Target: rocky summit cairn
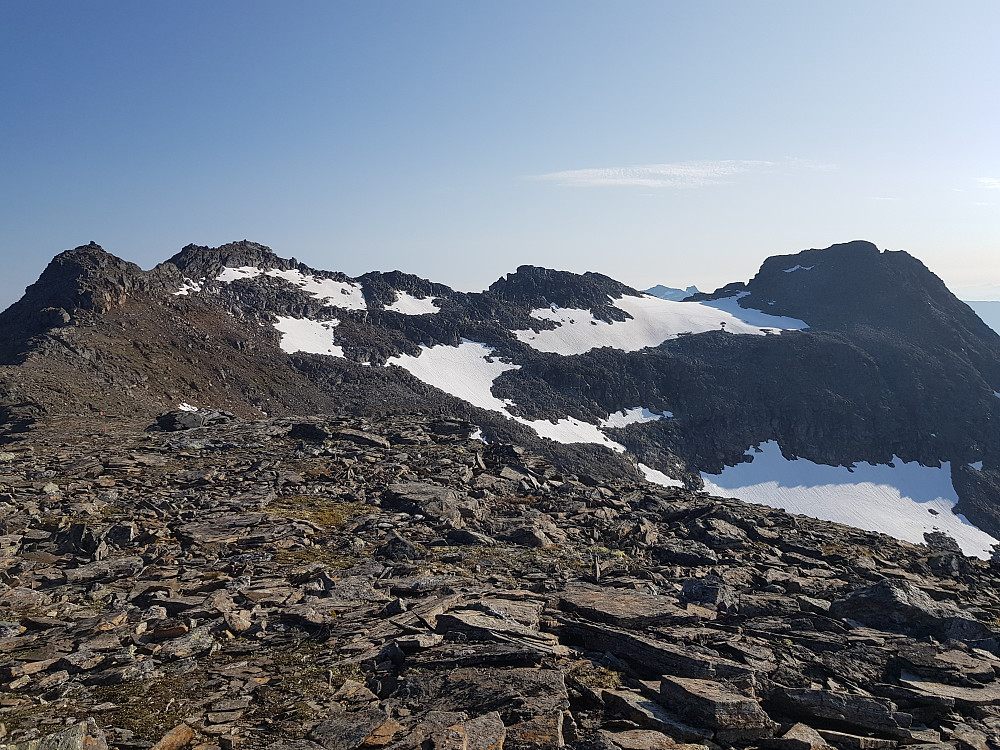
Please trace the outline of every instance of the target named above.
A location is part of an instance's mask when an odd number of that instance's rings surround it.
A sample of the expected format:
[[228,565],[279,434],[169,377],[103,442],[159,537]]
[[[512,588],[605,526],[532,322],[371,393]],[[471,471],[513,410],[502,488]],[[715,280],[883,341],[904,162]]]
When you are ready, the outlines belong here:
[[176,413],[151,425],[110,418],[43,421],[9,439],[0,456],[0,747],[21,749],[173,749],[536,748],[761,748],[780,750],[880,748],[981,750],[1000,744],[1000,571],[988,562],[964,557],[946,544],[913,546],[878,535],[681,489],[573,475],[516,446],[472,439],[472,423],[423,415],[246,419],[220,414],[188,424]]

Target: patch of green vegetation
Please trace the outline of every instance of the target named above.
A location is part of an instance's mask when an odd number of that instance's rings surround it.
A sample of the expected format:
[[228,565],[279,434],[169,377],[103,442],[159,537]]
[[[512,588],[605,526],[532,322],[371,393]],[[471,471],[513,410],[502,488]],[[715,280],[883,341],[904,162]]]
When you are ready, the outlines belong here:
[[326,668],[317,664],[319,657],[330,647],[327,643],[310,638],[306,638],[290,646],[271,652],[272,667],[269,672],[279,675],[279,684],[272,683],[255,692],[257,698],[243,717],[243,722],[250,724],[279,717],[282,724],[282,730],[287,739],[300,739],[305,734],[296,732],[295,722],[301,722],[316,718],[314,708],[309,704],[316,700],[325,700],[349,679],[365,684],[365,677],[359,666],[353,663]]
[[[163,735],[197,710],[195,704],[204,698],[206,690],[199,680],[191,675],[180,675],[128,682],[117,685],[95,687],[92,694],[95,703],[114,703],[117,707],[102,714],[102,722],[132,731],[140,739],[154,742],[159,740]],[[86,718],[86,710],[78,718]]]
[[320,496],[297,495],[277,498],[267,506],[266,511],[272,515],[309,521],[325,528],[336,528],[342,526],[352,519],[371,512],[371,507],[362,502],[345,502]]
[[274,554],[274,562],[283,565],[300,565],[314,563],[319,563],[335,569],[345,569],[359,562],[361,555],[336,549],[329,546],[314,545],[314,546],[280,550]]
[[616,689],[622,687],[622,678],[619,672],[588,662],[580,662],[570,670],[569,677],[577,683],[593,690],[610,689]]

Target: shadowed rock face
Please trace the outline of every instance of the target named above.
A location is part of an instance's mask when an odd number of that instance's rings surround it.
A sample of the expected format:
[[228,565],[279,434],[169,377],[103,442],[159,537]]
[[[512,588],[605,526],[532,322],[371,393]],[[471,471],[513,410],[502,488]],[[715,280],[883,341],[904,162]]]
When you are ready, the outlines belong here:
[[[632,458],[698,488],[701,474],[745,461],[747,449],[773,439],[785,454],[831,465],[890,461],[893,456],[931,466],[950,462],[962,512],[983,530],[1000,535],[1000,397],[1000,339],[917,260],[902,252],[880,252],[870,243],[856,242],[767,259],[753,278],[681,304],[695,304],[743,293],[738,305],[805,320],[809,329],[762,336],[735,335],[719,330],[682,336],[634,353],[603,347],[574,357],[543,353],[516,338],[514,330],[553,330],[557,323],[532,317],[531,311],[551,305],[589,311],[602,326],[631,318],[612,302],[639,293],[609,277],[522,266],[481,293],[465,294],[403,272],[372,272],[355,279],[278,257],[268,247],[244,240],[215,248],[190,245],[148,273],[89,244],[58,256],[24,298],[0,315],[0,379],[0,411],[11,428],[27,423],[20,415],[105,411],[149,417],[186,401],[240,415],[323,412],[378,413],[415,410],[474,419],[489,440],[519,441],[585,473],[585,464],[597,462],[618,476],[636,476]],[[423,346],[457,346],[464,340],[486,343],[502,361],[517,365],[494,380],[492,395],[511,401],[510,412],[530,421],[575,418],[595,425],[612,413],[639,406],[675,416],[606,433],[630,451],[624,458],[595,445],[551,443],[501,414],[474,407],[384,363],[402,354],[417,356]],[[334,335],[346,358],[283,352],[274,323],[280,317],[337,323]],[[344,309],[273,273],[221,284],[217,278],[225,267],[292,271],[314,280],[355,284],[364,292],[366,309]],[[403,295],[435,300],[432,314],[410,315],[388,309]],[[190,283],[199,287],[179,296],[174,293]]]

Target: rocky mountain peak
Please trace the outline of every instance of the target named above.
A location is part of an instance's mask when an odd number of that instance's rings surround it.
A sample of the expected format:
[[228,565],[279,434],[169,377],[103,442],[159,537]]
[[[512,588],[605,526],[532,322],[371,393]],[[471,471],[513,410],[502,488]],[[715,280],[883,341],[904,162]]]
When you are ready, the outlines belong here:
[[7,359],[29,338],[45,330],[70,324],[81,314],[101,314],[123,305],[130,295],[150,290],[151,277],[138,266],[107,252],[94,241],[63,252],[54,257],[35,283],[29,286],[21,299],[0,315],[0,358]]
[[626,295],[640,296],[639,292],[630,287],[602,274],[591,272],[579,274],[522,264],[516,271],[493,283],[488,291],[505,302],[514,302],[538,308],[554,304],[560,307],[587,309],[597,312],[608,307],[609,297],[616,299]]
[[58,307],[71,312],[76,309],[104,312],[123,303],[128,294],[137,289],[148,289],[149,284],[144,271],[135,264],[124,260],[107,252],[94,241],[86,245],[62,252],[52,260],[36,282],[26,290],[25,299],[29,300],[37,307]]
[[241,267],[274,268],[282,269],[295,268],[300,264],[294,259],[284,259],[275,254],[272,249],[264,245],[244,239],[214,248],[192,244],[186,246],[162,265],[170,264],[176,267],[185,277],[198,279],[216,275],[224,267],[237,268]]
[[984,335],[983,326],[964,303],[955,298],[940,279],[918,260],[904,251],[880,251],[870,242],[857,241],[835,245],[823,250],[811,249],[792,255],[774,256],[764,261],[757,275],[746,285],[750,295],[741,301],[745,306],[765,309],[776,314],[793,315],[808,320],[814,328],[832,329],[870,325],[913,333],[939,329],[942,323],[972,330],[978,335]]

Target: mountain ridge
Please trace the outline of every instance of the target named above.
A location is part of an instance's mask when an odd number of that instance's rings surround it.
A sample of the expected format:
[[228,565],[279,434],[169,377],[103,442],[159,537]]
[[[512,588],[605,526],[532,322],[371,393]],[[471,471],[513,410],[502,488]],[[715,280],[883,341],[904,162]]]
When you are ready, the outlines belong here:
[[[956,510],[995,535],[1000,535],[998,430],[1000,404],[1000,338],[914,257],[859,241],[766,259],[754,277],[681,302],[654,299],[599,273],[576,274],[524,265],[480,293],[465,293],[403,272],[371,272],[355,278],[281,258],[264,245],[243,241],[212,248],[190,245],[147,272],[91,244],[57,255],[22,299],[0,314],[0,351],[4,352],[1,402],[9,429],[41,414],[123,410],[148,417],[187,401],[244,415],[418,409],[449,412],[482,425],[486,439],[519,441],[577,466],[600,465],[614,476],[633,476],[650,468],[691,487],[753,457],[746,451],[776,440],[785,456],[845,467],[860,461],[888,464],[896,457],[930,466],[948,463],[959,498]],[[671,414],[670,418],[629,417],[640,406],[647,415]]]

